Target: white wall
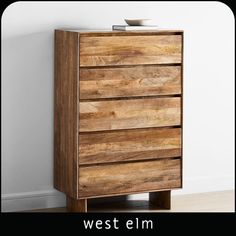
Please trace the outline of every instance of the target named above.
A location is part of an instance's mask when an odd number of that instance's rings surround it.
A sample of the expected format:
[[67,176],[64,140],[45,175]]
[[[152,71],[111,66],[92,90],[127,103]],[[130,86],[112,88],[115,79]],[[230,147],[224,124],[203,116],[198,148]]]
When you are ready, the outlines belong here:
[[232,189],[234,185],[234,23],[234,15],[227,6],[219,2],[16,2],[8,7],[3,14],[2,19],[2,140],[2,176],[3,210],[10,211],[41,207],[50,207],[64,205],[64,196],[53,190],[53,30],[60,27],[95,29],[102,29],[111,28],[111,24],[123,24],[123,18],[152,18],[160,27],[184,29],[185,33],[184,72],[184,190],[178,190],[176,194]]

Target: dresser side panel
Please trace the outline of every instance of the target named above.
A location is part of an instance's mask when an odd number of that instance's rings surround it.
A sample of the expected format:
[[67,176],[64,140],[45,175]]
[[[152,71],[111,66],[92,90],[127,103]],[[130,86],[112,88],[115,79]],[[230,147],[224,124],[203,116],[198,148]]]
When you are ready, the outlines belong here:
[[77,164],[78,160],[77,152],[78,144],[78,103],[77,99],[79,99],[78,91],[78,59],[78,49],[79,45],[78,41],[79,35],[75,32],[71,32],[56,30],[55,33],[55,61],[54,101],[54,187],[59,190],[65,193],[70,197],[77,198],[78,194],[78,168]]

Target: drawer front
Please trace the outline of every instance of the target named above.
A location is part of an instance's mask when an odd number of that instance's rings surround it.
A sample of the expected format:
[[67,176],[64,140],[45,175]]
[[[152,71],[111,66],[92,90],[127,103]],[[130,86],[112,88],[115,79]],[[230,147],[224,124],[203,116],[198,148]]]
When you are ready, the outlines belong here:
[[112,36],[92,37],[80,36],[80,66],[96,66],[119,65],[149,64],[176,63],[181,63],[182,39],[182,35],[153,35],[149,36]]
[[118,131],[113,132],[93,133],[85,133],[79,135],[79,164],[90,164],[105,163],[121,161],[127,161],[140,160],[162,158],[177,157],[181,156],[181,128],[169,128],[157,129],[153,128],[153,129],[140,130]]
[[181,66],[134,66],[136,67],[112,68],[98,68],[93,69],[81,68],[80,71],[80,99],[92,99],[105,98],[124,97],[145,96],[158,95],[181,94]]
[[135,192],[139,192],[152,191],[164,189],[169,189],[181,187],[181,159],[166,159],[164,160],[159,160],[142,162],[130,163],[107,165],[80,167],[79,176],[79,198],[84,198],[96,196],[102,196],[116,194],[126,194]]
[[80,132],[98,131],[105,130],[110,130],[129,129],[136,128],[157,127],[179,125],[181,124],[181,97],[173,97],[171,98],[133,99],[125,100],[108,101],[90,102],[80,102],[80,113],[79,117],[80,121]]

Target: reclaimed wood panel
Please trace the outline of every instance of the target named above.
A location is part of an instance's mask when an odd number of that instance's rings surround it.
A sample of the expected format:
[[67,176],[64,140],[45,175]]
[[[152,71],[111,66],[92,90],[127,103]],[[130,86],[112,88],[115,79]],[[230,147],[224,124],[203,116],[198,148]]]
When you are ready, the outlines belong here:
[[112,165],[102,165],[96,166],[80,167],[79,180],[79,198],[87,198],[97,196],[103,196],[115,194],[127,194],[135,192],[141,192],[165,189],[169,189],[181,187],[180,159],[164,159],[166,160],[161,160],[142,162],[127,163]]
[[81,36],[80,45],[80,66],[97,66],[120,65],[128,65],[151,64],[181,63],[181,52],[182,44],[181,46],[182,39],[182,35],[151,35],[147,36],[117,36],[91,37]]
[[98,37],[109,36],[139,36],[158,35],[179,35],[183,34],[183,30],[161,30],[161,29],[157,31],[157,30],[152,31],[154,30],[132,31],[127,31],[109,30],[103,30],[105,31],[97,30],[78,30],[74,29],[76,30],[68,30],[71,32],[76,32],[83,36],[87,36],[89,37],[94,36]]
[[160,95],[164,95],[181,94],[181,66],[134,66],[136,67],[114,68],[102,68],[96,69],[88,68],[80,68],[80,99],[92,99],[105,98],[126,97],[145,96]]
[[167,126],[180,125],[181,117],[181,111],[180,107],[181,99],[180,97],[174,97],[170,98],[156,98],[120,100],[110,101],[88,102],[80,102],[80,132],[98,131],[105,130],[111,130],[128,129],[135,128],[158,127]]
[[78,35],[77,33],[62,31],[55,31],[55,61],[54,102],[54,187],[72,197],[77,197],[78,184],[77,171],[77,150],[78,144],[77,140],[78,128],[78,108],[77,97],[79,100],[78,89],[77,85],[79,85],[77,76],[78,60]]
[[161,129],[132,130],[123,131],[109,132],[88,133],[80,134],[79,139],[80,146],[79,147],[79,164],[92,164],[125,161],[140,160],[162,158],[177,157],[181,156],[181,139],[180,141],[181,129],[179,128],[165,128]]

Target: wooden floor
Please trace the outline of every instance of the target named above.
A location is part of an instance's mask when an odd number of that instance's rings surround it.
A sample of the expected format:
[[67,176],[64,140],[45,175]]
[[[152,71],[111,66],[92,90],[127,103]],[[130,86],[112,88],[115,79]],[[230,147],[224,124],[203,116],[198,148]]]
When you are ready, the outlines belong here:
[[[124,200],[125,197],[121,197],[114,200],[108,200],[109,202],[105,203],[100,201],[94,202],[90,202],[88,205],[88,211],[91,212],[235,212],[234,199],[235,195],[234,191],[223,191],[221,192],[216,192],[204,193],[192,194],[186,195],[172,196],[172,205],[171,210],[160,210],[154,209],[150,206],[148,200]],[[31,212],[66,212],[66,208],[53,208],[49,209],[42,209],[30,211]]]

